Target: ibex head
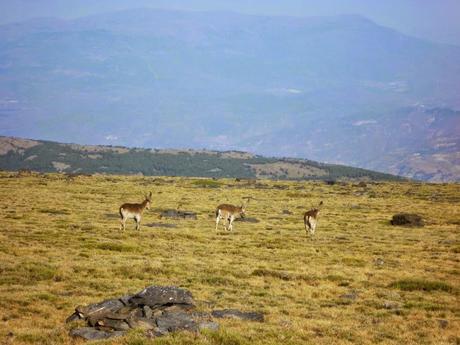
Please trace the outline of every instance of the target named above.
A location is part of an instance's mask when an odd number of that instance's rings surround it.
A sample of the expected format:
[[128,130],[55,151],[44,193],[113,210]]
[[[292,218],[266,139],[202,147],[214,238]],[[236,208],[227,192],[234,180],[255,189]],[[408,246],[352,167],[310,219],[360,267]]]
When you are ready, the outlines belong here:
[[152,192],[149,193],[149,194],[145,196],[145,200],[144,202],[146,203],[146,207],[144,208],[149,209],[150,209],[150,205],[152,197]]
[[243,218],[245,217],[245,210],[247,206],[252,198],[251,196],[245,196],[247,197],[243,197],[243,202],[240,208],[240,217]]
[[245,205],[243,205],[245,204],[241,205],[239,214],[241,218],[244,218],[245,216]]
[[321,200],[317,207],[313,208],[312,210],[316,212],[318,215],[320,211],[323,204],[323,200],[322,202]]

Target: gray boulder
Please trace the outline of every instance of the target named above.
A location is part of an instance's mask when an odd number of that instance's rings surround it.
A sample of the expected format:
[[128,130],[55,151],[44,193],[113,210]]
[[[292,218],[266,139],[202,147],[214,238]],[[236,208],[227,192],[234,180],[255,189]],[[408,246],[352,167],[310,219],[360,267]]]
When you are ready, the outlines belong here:
[[184,330],[195,331],[199,328],[197,324],[190,314],[183,312],[178,311],[174,312],[170,312],[166,311],[161,316],[157,318],[156,323],[161,332],[173,332],[179,330]]
[[78,306],[75,310],[74,314],[70,315],[65,322],[70,322],[79,319],[83,319],[91,317],[96,318],[100,315],[102,317],[108,313],[112,313],[117,311],[125,306],[120,299],[110,299],[99,303],[93,304],[86,306]]
[[189,291],[175,287],[151,286],[147,288],[136,294],[129,299],[129,303],[132,305],[141,306],[147,306],[151,308],[156,308],[162,306],[180,305],[186,308],[192,308],[194,305],[194,303],[192,295]]

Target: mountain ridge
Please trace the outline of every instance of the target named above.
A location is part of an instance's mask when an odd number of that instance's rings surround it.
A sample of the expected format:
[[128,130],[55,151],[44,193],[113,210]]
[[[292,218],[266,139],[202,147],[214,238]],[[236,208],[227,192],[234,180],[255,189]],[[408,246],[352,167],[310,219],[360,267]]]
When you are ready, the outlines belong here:
[[140,174],[150,176],[184,176],[216,178],[220,177],[243,178],[263,178],[293,180],[306,180],[315,179],[333,181],[342,179],[387,180],[402,180],[402,177],[351,167],[320,163],[304,159],[265,157],[246,152],[236,151],[224,151],[198,150],[130,148],[119,146],[89,145],[70,144],[30,139],[0,136],[0,169],[12,171],[29,170],[40,172],[58,172],[71,174],[91,174],[96,173],[119,174]]
[[[386,156],[396,157],[411,162],[414,154],[423,153],[432,128],[428,126],[417,132],[422,138],[415,147],[410,132],[392,129],[415,124],[426,116],[416,105],[454,110],[460,108],[460,101],[456,90],[460,89],[460,48],[430,42],[402,34],[361,17],[351,16],[327,17],[277,17],[205,12],[138,10],[132,12],[123,11],[64,21],[47,20],[0,27],[0,37],[12,36],[7,40],[0,40],[0,135],[43,138],[52,141],[147,147],[179,147],[250,151],[264,155],[306,157],[316,160],[390,171]],[[459,175],[454,171],[456,159],[448,153],[448,163],[439,174],[400,167],[397,172],[426,179],[449,180]],[[53,32],[46,32],[47,25],[56,27]],[[382,147],[391,147],[391,151],[382,153]],[[379,142],[372,142],[371,135],[379,137]],[[398,142],[400,147],[384,144]],[[435,153],[445,155],[444,148]],[[426,162],[432,161],[432,156],[426,156]]]

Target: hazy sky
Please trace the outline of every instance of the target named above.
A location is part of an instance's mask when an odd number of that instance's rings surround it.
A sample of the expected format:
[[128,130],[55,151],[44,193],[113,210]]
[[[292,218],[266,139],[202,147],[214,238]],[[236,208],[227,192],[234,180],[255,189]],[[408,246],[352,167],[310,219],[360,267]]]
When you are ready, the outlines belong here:
[[353,14],[361,14],[381,24],[414,36],[425,38],[435,41],[460,45],[460,0],[0,0],[0,23],[19,21],[39,16],[47,16],[67,18],[71,18],[109,11],[140,7],[164,8],[169,9],[214,10],[229,10],[246,13],[257,14],[307,16],[322,15]]

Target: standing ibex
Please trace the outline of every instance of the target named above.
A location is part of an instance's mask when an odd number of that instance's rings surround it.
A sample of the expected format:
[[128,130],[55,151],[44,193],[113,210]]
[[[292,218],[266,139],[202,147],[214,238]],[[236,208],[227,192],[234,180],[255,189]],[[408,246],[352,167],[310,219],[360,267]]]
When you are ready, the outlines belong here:
[[233,205],[227,204],[220,204],[216,209],[216,231],[218,230],[218,226],[220,219],[224,219],[224,221],[227,221],[227,225],[224,224],[225,229],[231,231],[233,230],[232,224],[235,218],[237,217],[244,218],[245,214],[245,206],[243,205],[239,207]]
[[145,196],[145,200],[141,203],[126,203],[120,206],[119,211],[121,218],[121,226],[122,230],[125,230],[125,224],[127,219],[133,218],[136,222],[136,230],[140,230],[140,223],[142,214],[145,209],[149,209],[150,207],[152,192],[150,192],[148,196]]
[[323,205],[323,201],[321,201],[318,207],[310,210],[304,213],[304,221],[305,229],[307,237],[308,237],[308,232],[313,236],[315,232],[316,227],[319,213],[320,211],[319,207]]

